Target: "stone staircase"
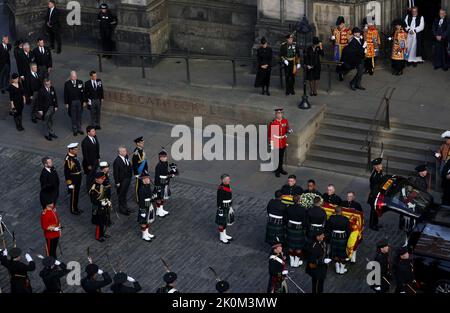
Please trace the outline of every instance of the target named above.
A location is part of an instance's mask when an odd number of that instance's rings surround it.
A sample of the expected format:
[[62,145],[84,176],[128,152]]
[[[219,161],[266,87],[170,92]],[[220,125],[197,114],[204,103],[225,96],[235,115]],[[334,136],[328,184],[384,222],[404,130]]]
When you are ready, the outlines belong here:
[[[367,170],[367,150],[364,145],[367,134],[371,124],[371,119],[327,112],[308,154],[302,166],[361,176],[366,176],[370,174]],[[435,171],[435,160],[433,153],[441,143],[440,137],[441,129],[413,125],[396,122],[391,122],[391,130],[384,130],[382,126],[376,129],[372,146],[372,158],[380,156],[382,145],[384,150],[384,165],[389,174],[406,175],[410,174],[418,164],[427,163],[434,183]]]

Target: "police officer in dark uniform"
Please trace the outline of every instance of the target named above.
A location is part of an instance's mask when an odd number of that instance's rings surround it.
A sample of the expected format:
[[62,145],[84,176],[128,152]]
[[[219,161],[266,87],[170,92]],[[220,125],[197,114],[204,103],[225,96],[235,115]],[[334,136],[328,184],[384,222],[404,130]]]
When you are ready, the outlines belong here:
[[308,208],[307,217],[307,223],[309,227],[308,234],[308,238],[312,241],[314,240],[314,236],[317,232],[322,231],[324,231],[324,228],[327,217],[325,210],[321,207],[322,203],[322,199],[319,197],[315,197],[313,201],[313,207],[309,209]]
[[329,184],[327,188],[327,192],[322,195],[323,201],[334,205],[341,205],[342,201],[342,200],[335,192],[335,186],[331,184]]
[[[148,164],[144,150],[143,150],[145,142],[142,135],[134,140],[136,147],[133,153],[132,158],[133,175],[134,175],[136,180],[135,187],[135,192],[136,202],[139,203],[139,197],[138,192],[141,182],[139,177],[144,171],[148,172]],[[129,213],[128,213],[124,215],[129,215]]]
[[[86,293],[100,293],[103,291],[100,289],[110,284],[111,284],[112,280],[108,272],[104,272],[95,264],[91,263],[86,266],[85,270],[88,275],[81,280],[81,285],[83,289]],[[102,275],[102,280],[98,280],[98,275]]]
[[350,222],[348,218],[342,215],[342,207],[335,207],[335,215],[333,215],[327,220],[326,225],[326,229],[327,237],[330,238],[330,257],[336,261],[335,265],[337,274],[344,274],[348,271],[345,267],[345,262],[348,257],[346,249],[347,247],[347,242],[351,232],[350,226]]
[[165,281],[165,286],[163,286],[157,289],[156,293],[179,293],[179,292],[175,287],[175,283],[177,278],[177,274],[174,272],[167,272],[163,277],[164,283]]
[[377,213],[375,209],[375,201],[380,188],[384,180],[385,176],[383,172],[383,168],[382,164],[383,158],[377,158],[372,161],[373,170],[370,179],[370,191],[367,203],[371,206],[369,227],[374,231],[378,231],[380,227],[378,224],[378,217]]
[[328,264],[331,262],[331,259],[327,257],[327,246],[324,240],[325,236],[324,231],[319,229],[313,234],[314,240],[308,247],[306,251],[306,266],[305,271],[312,279],[312,293],[323,293],[324,283],[327,273]]
[[303,263],[302,257],[306,242],[306,236],[305,231],[308,229],[306,209],[299,204],[300,196],[296,195],[294,198],[294,205],[288,206],[286,210],[286,215],[287,223],[286,232],[287,246],[289,250],[290,262],[291,267],[300,267]]
[[[99,24],[99,28],[103,51],[114,51],[114,42],[112,38],[114,30],[117,25],[117,19],[111,12],[108,7],[107,3],[102,3],[100,6],[100,11],[98,15],[97,20]],[[112,57],[110,56],[105,56],[106,57]]]
[[276,242],[272,247],[271,253],[269,257],[269,280],[267,292],[270,293],[287,293],[288,289],[286,279],[285,277],[288,273],[286,262],[286,259],[283,254],[283,248],[281,242]]
[[[32,293],[32,289],[28,275],[28,272],[35,271],[35,263],[31,257],[28,253],[25,256],[28,264],[21,262],[21,254],[22,252],[19,248],[15,247],[8,251],[6,249],[2,251],[2,255],[0,258],[0,262],[3,266],[7,268],[10,276],[10,283],[11,293]],[[8,252],[11,258],[8,261]]]
[[80,215],[83,211],[78,208],[79,193],[80,191],[82,179],[82,168],[80,163],[77,158],[78,148],[78,143],[72,143],[67,146],[68,150],[68,154],[66,156],[64,164],[64,173],[68,192],[70,196],[70,201],[69,205],[71,213],[75,215]]
[[396,282],[396,288],[395,293],[416,293],[415,286],[416,282],[414,278],[412,260],[410,259],[410,255],[407,247],[400,247],[397,252],[397,259],[395,265],[395,271],[394,271]]
[[373,288],[376,293],[385,293],[389,292],[390,287],[390,283],[392,276],[389,256],[389,252],[390,248],[387,240],[382,238],[377,244],[377,250],[376,255],[374,261],[378,262],[380,266],[381,276],[380,285],[374,285]]
[[266,230],[266,237],[265,241],[271,246],[278,242],[284,243],[285,237],[285,228],[284,217],[286,212],[286,206],[282,203],[281,198],[283,194],[279,189],[275,193],[275,198],[270,200],[267,206],[267,212],[268,216]]
[[286,91],[286,95],[295,95],[295,89],[294,91],[295,83],[295,78],[296,72],[300,67],[299,56],[300,56],[298,47],[294,41],[294,37],[291,33],[286,36],[286,41],[282,43],[280,49],[280,53],[281,61],[285,71]]
[[42,262],[44,267],[39,274],[43,281],[46,288],[43,293],[62,293],[61,282],[61,278],[65,276],[66,274],[70,272],[67,268],[66,264],[57,260],[53,256],[49,256],[44,258]]
[[[122,272],[119,272],[115,274],[114,279],[113,277],[114,282],[111,286],[111,289],[113,293],[137,293],[142,290],[142,288],[138,282],[133,278]],[[127,286],[125,285],[127,281],[133,283],[133,287]]]

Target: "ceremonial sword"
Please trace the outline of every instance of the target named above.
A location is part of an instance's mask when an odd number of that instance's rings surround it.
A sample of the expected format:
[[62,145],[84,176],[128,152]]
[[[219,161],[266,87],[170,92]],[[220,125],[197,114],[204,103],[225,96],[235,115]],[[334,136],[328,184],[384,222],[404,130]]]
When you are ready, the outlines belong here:
[[307,293],[292,279],[289,275],[285,275],[288,280],[292,283],[293,283],[294,286],[303,293]]
[[163,265],[167,272],[171,272],[171,270],[169,266],[165,260],[161,257],[160,258],[160,259],[163,264]]

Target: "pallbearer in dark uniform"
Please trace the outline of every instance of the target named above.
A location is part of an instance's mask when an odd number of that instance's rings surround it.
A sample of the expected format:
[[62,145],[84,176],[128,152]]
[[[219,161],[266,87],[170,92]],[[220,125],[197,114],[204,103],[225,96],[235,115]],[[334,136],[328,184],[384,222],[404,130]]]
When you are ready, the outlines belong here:
[[[56,252],[61,234],[61,225],[59,216],[56,210],[56,207],[52,199],[49,199],[45,202],[46,206],[41,215],[41,227],[44,233],[45,240],[46,254],[47,256],[51,256],[57,258]],[[51,189],[53,187],[45,187]],[[53,192],[50,190],[50,194]]]
[[324,240],[325,235],[323,231],[319,230],[314,233],[314,240],[308,247],[306,251],[306,266],[305,270],[308,275],[312,277],[312,293],[323,293],[324,283],[327,273],[328,264],[331,262],[331,259],[327,257],[327,246]]
[[100,38],[101,38],[102,46],[103,51],[113,51],[115,43],[112,39],[114,30],[117,25],[117,18],[113,15],[109,9],[108,4],[102,3],[100,6],[100,11],[98,15],[97,20],[99,24]]
[[69,80],[65,82],[64,87],[64,101],[68,114],[71,119],[71,123],[73,134],[73,136],[77,136],[78,134],[83,135],[84,133],[82,130],[82,123],[83,107],[85,106],[85,102],[84,85],[82,81],[78,79],[76,71],[71,71]]
[[100,161],[99,164],[99,169],[101,173],[102,171],[105,177],[103,184],[105,196],[109,201],[111,204],[108,208],[107,215],[107,227],[111,227],[113,223],[111,219],[112,208],[112,187],[110,179],[110,170],[109,163],[106,161]]
[[56,42],[56,53],[61,53],[61,36],[60,31],[61,27],[59,19],[60,13],[59,9],[55,8],[55,0],[48,0],[48,8],[47,13],[45,19],[45,29],[49,36],[50,46],[51,44],[51,49],[55,49],[55,40]]
[[395,262],[395,269],[394,273],[396,281],[396,288],[395,293],[409,293],[416,294],[416,282],[414,278],[413,268],[413,264],[408,251],[407,247],[400,247],[397,252],[397,258]]
[[297,195],[299,196],[304,192],[302,187],[298,185],[297,184],[297,179],[296,175],[289,175],[288,178],[287,184],[283,185],[281,189],[282,195],[289,195],[293,196]]
[[347,196],[345,201],[342,201],[341,206],[345,208],[350,208],[360,212],[364,212],[360,203],[356,201],[356,195],[354,191],[348,191],[347,194]]
[[[91,263],[86,266],[85,270],[87,274],[86,278],[81,279],[81,285],[83,289],[86,293],[102,293],[102,288],[107,286],[107,285],[111,284],[112,280],[108,272],[105,272],[99,268],[96,264]],[[102,278],[100,281],[98,278],[101,274]]]
[[221,280],[216,283],[216,289],[218,293],[226,293],[228,292],[230,288],[230,285],[227,281]]
[[275,193],[275,198],[270,200],[267,206],[267,213],[268,215],[266,229],[266,237],[265,242],[272,246],[276,243],[285,243],[285,226],[284,217],[286,213],[286,205],[282,203],[281,197],[283,196],[282,192],[278,189]]
[[233,238],[226,233],[227,226],[234,222],[234,212],[232,208],[232,191],[230,186],[231,178],[229,174],[222,174],[221,177],[221,183],[218,188],[217,193],[217,210],[216,217],[215,221],[218,226],[219,234],[219,239],[221,243],[228,244]]
[[[10,277],[10,283],[11,293],[32,293],[32,289],[28,275],[28,272],[31,272],[35,270],[35,263],[32,258],[28,253],[24,255],[28,264],[21,262],[21,256],[22,252],[19,248],[15,247],[8,251],[6,249],[2,251],[2,255],[0,258],[0,263],[8,270]],[[8,259],[8,254],[10,255],[10,259]]]
[[67,146],[68,150],[68,154],[66,156],[64,164],[64,174],[66,182],[68,192],[70,196],[70,202],[69,204],[70,212],[75,215],[80,215],[83,211],[78,208],[79,194],[81,186],[82,178],[82,168],[80,163],[77,158],[78,150],[78,143],[72,143]]
[[163,150],[159,152],[159,161],[155,168],[155,178],[154,182],[155,186],[155,190],[158,196],[156,200],[156,215],[160,217],[164,217],[170,213],[164,209],[164,205],[165,201],[169,199],[171,194],[170,187],[169,188],[170,179],[174,177],[179,174],[177,168],[176,164],[172,163],[169,166],[168,160],[168,156],[167,151],[163,149]]
[[283,117],[283,108],[279,108],[275,110],[275,117],[269,125],[268,136],[271,150],[276,150],[275,152],[278,156],[278,166],[275,172],[275,177],[280,177],[280,174],[287,175],[288,173],[283,169],[283,165],[286,148],[288,147],[287,140],[288,135],[292,133],[292,129],[290,129],[288,120]]
[[44,258],[42,263],[44,267],[39,274],[42,279],[44,283],[45,287],[44,293],[62,293],[61,279],[71,271],[67,269],[67,265],[64,263],[57,260],[52,256],[48,256]]
[[100,123],[101,117],[101,109],[104,97],[103,84],[102,80],[97,78],[97,73],[94,71],[90,71],[90,80],[85,82],[85,93],[86,101],[88,105],[88,110],[90,110],[91,118],[91,125],[97,130],[101,129]]
[[257,88],[262,86],[262,95],[266,94],[266,95],[270,96],[269,88],[270,86],[270,81],[272,65],[272,57],[273,53],[271,47],[269,47],[268,43],[265,37],[262,37],[261,42],[260,48],[258,48],[257,53],[257,72],[254,86]]
[[313,207],[307,210],[307,223],[309,227],[308,232],[308,237],[312,242],[314,239],[314,237],[317,232],[323,232],[325,224],[327,217],[325,210],[321,207],[322,203],[322,199],[319,197],[315,197],[313,201]]
[[155,236],[149,232],[150,226],[155,220],[155,211],[153,202],[154,202],[156,196],[152,190],[150,183],[151,181],[148,172],[144,171],[140,176],[141,183],[140,183],[138,192],[139,196],[139,202],[138,221],[142,235],[142,240],[150,242]]
[[86,176],[86,187],[88,191],[92,185],[93,178],[92,175],[95,174],[100,158],[100,147],[98,139],[96,135],[96,130],[94,126],[91,125],[86,127],[86,131],[87,135],[83,140],[81,144],[82,150],[83,159],[82,163],[84,172]]
[[296,195],[294,198],[294,205],[288,206],[286,210],[287,224],[286,232],[287,238],[287,246],[289,250],[290,262],[291,267],[300,267],[303,263],[302,256],[303,258],[303,251],[305,247],[306,243],[306,236],[305,232],[308,228],[307,221],[307,216],[306,209],[299,204],[300,196]]
[[53,67],[51,50],[47,47],[45,45],[44,39],[40,38],[38,38],[37,43],[37,47],[34,48],[33,51],[34,60],[38,67],[38,71],[39,75],[43,78],[48,78]]
[[163,286],[157,289],[156,293],[179,293],[179,291],[174,287],[176,286],[177,274],[173,272],[167,272],[163,277],[164,283],[165,281],[165,286]]
[[307,191],[306,189],[305,193],[313,193],[321,197],[322,194],[317,190],[317,186],[315,180],[313,179],[309,179],[307,183]]
[[[47,187],[51,187],[53,192],[52,196],[52,200],[56,205],[59,195],[59,188],[60,182],[58,174],[53,164],[53,160],[47,156],[42,158],[43,169],[42,169],[40,177],[40,181],[41,191]],[[44,204],[44,200],[41,195],[40,199],[41,201],[42,208],[45,208],[46,204]]]
[[383,173],[382,158],[377,158],[372,161],[373,170],[370,179],[370,189],[369,196],[367,202],[371,206],[369,227],[373,230],[377,231],[379,230],[378,219],[378,215],[376,211],[375,205],[375,201],[381,187],[381,185],[385,177]]
[[299,49],[294,41],[294,37],[291,33],[286,36],[286,41],[281,44],[280,51],[280,55],[281,61],[284,67],[286,86],[286,95],[295,95],[295,78],[297,71],[301,67],[300,62],[300,58]]
[[133,175],[135,176],[135,190],[136,202],[139,203],[138,191],[139,189],[140,181],[139,176],[145,171],[149,172],[148,171],[148,163],[146,157],[146,155],[143,149],[144,147],[144,140],[142,136],[140,136],[134,140],[136,147],[133,153],[132,158]]
[[[111,285],[111,289],[113,293],[137,293],[142,290],[142,288],[138,282],[133,278],[122,272],[117,272],[119,273],[116,273],[113,279],[114,283]],[[125,285],[127,281],[133,284],[133,286],[127,286]]]
[[390,262],[389,256],[389,252],[390,248],[387,240],[382,238],[377,244],[377,250],[376,255],[374,261],[378,262],[380,265],[381,276],[380,284],[374,285],[373,288],[376,293],[388,293],[390,288],[390,282],[392,278]]
[[322,195],[323,201],[333,205],[341,205],[342,201],[342,200],[335,192],[335,186],[331,184],[330,183],[327,187],[327,192]]
[[325,229],[330,242],[331,249],[330,250],[330,257],[335,261],[336,273],[340,274],[344,274],[348,271],[345,267],[346,259],[348,259],[347,250],[347,244],[351,231],[350,226],[350,222],[348,218],[342,215],[342,207],[335,207],[335,215],[333,215],[327,220]]
[[104,242],[110,235],[106,235],[106,230],[108,218],[108,211],[111,204],[106,195],[105,189],[103,185],[105,178],[104,172],[97,172],[95,175],[95,182],[89,190],[89,194],[92,205],[92,222],[96,227],[95,236],[96,240],[100,242]]
[[288,288],[286,280],[286,275],[288,275],[286,260],[285,256],[283,254],[283,248],[281,243],[277,242],[272,246],[272,250],[269,259],[269,281],[267,291],[269,293],[288,293]]

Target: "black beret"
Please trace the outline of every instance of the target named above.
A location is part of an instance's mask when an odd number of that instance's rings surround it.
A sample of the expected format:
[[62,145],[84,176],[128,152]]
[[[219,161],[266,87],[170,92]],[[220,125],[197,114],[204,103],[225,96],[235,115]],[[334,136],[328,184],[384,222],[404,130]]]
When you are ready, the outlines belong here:
[[55,261],[56,261],[54,257],[52,256],[49,256],[45,257],[42,261],[43,266],[46,267],[50,267],[54,265],[55,265]]
[[10,255],[13,259],[19,257],[22,253],[21,249],[16,247],[15,247],[11,249],[10,254]]
[[85,270],[88,275],[92,275],[98,272],[99,268],[96,264],[91,263],[86,266]]
[[420,164],[422,165],[418,165],[415,169],[416,172],[422,172],[427,170],[427,168],[426,164]]
[[377,158],[373,160],[372,161],[371,163],[373,166],[381,164],[383,160],[382,158]]
[[127,274],[126,274],[122,272],[119,272],[115,274],[114,278],[114,282],[117,284],[124,284],[127,280],[127,276],[128,278]]
[[135,139],[134,140],[135,143],[138,143],[144,141],[143,136],[141,136]]
[[168,284],[170,284],[176,281],[177,277],[177,274],[173,272],[168,272],[163,276],[163,280]]
[[216,283],[216,289],[219,293],[223,293],[229,290],[230,286],[228,282],[223,280]]

